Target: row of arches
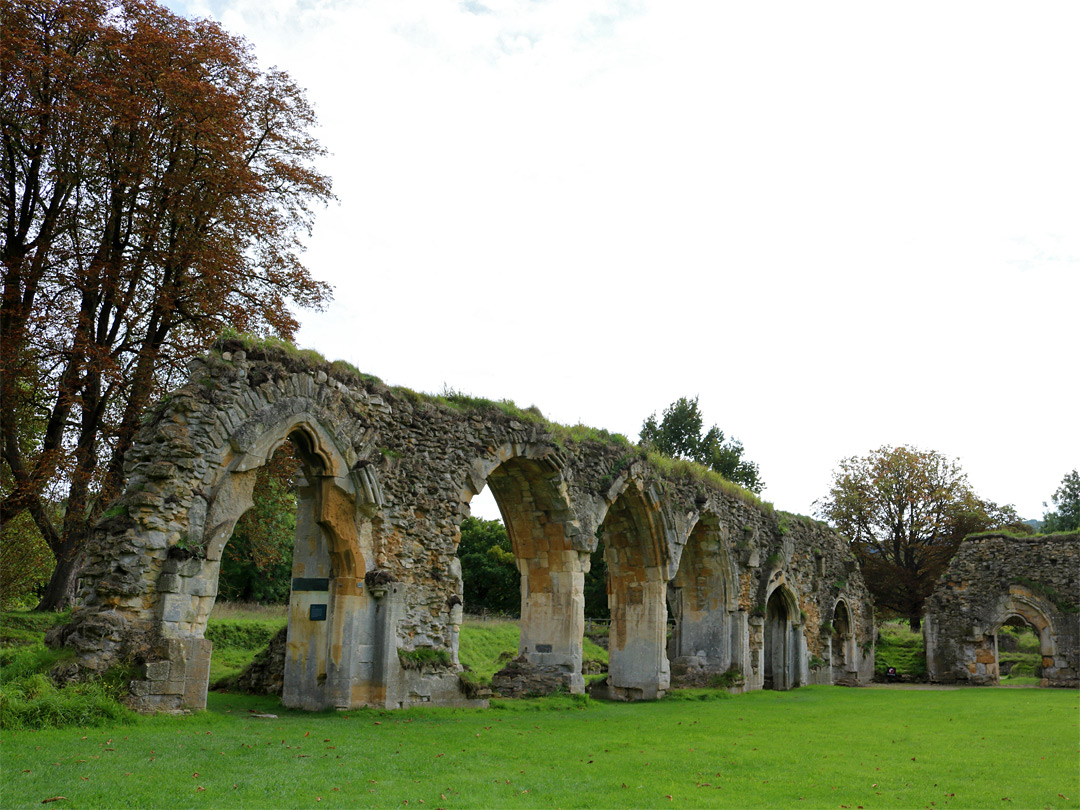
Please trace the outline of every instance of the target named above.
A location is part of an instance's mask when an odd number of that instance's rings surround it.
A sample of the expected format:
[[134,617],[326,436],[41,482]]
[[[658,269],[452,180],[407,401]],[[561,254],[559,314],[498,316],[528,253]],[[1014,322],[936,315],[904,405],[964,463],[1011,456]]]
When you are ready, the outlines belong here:
[[[175,437],[179,455],[171,457],[152,431],[132,449],[131,521],[102,531],[101,570],[109,569],[111,550],[137,541],[141,557],[117,599],[108,573],[88,583],[86,607],[72,620],[72,633],[93,632],[103,621],[124,628],[125,639],[151,638],[145,663],[139,705],[147,709],[204,706],[212,645],[205,639],[206,623],[216,599],[222,556],[238,519],[250,508],[257,471],[287,442],[299,462],[283,695],[285,705],[308,709],[369,705],[396,706],[457,700],[459,682],[454,671],[419,675],[406,666],[416,650],[442,651],[454,666],[463,611],[460,567],[453,541],[473,497],[489,487],[502,514],[520,576],[521,620],[519,659],[574,692],[583,692],[584,584],[592,553],[602,547],[611,622],[608,678],[600,693],[620,700],[661,697],[671,684],[671,661],[693,660],[709,672],[738,672],[748,688],[790,688],[807,682],[807,638],[795,581],[775,580],[763,594],[755,585],[762,566],[734,558],[732,529],[692,494],[680,512],[647,469],[611,474],[611,459],[594,458],[586,445],[568,458],[544,432],[429,407],[410,413],[408,403],[349,389],[324,375],[258,373],[240,352],[206,359],[215,391],[203,397],[201,373],[155,417],[161,436]],[[764,616],[749,607],[750,591],[766,601]]]

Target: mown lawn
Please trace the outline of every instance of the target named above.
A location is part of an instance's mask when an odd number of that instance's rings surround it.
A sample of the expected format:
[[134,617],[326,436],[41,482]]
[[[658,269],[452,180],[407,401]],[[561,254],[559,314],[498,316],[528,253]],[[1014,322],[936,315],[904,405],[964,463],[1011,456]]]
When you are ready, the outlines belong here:
[[[942,691],[808,687],[785,693],[759,692],[723,699],[684,699],[642,704],[609,704],[566,697],[524,701],[495,701],[489,710],[428,709],[393,712],[366,710],[317,714],[280,710],[275,700],[212,693],[209,710],[193,716],[140,718],[133,724],[84,729],[5,732],[1,755],[4,808],[40,806],[44,799],[65,796],[51,807],[258,808],[319,807],[789,807],[1080,808],[1078,765],[1080,703],[1077,692],[1058,690],[963,689]],[[255,718],[253,711],[276,714],[275,718]]]

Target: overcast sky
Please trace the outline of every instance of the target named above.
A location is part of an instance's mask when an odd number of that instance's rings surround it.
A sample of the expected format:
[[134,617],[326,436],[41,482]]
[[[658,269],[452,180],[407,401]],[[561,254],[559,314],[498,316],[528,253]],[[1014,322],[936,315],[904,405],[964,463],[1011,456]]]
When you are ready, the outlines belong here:
[[681,396],[698,396],[706,420],[741,440],[768,485],[763,495],[780,509],[810,514],[839,460],[888,444],[909,444],[958,458],[978,494],[1037,518],[1066,473],[1080,465],[1078,318],[1080,288],[1079,3],[909,3],[501,1],[166,0],[179,13],[213,17],[251,42],[262,63],[289,70],[317,108],[339,203],[320,213],[306,259],[314,275],[335,285],[335,302],[323,313],[302,312],[299,343],[397,384],[437,393],[445,385],[476,395],[536,405],[553,421],[600,426],[636,439],[643,419]]

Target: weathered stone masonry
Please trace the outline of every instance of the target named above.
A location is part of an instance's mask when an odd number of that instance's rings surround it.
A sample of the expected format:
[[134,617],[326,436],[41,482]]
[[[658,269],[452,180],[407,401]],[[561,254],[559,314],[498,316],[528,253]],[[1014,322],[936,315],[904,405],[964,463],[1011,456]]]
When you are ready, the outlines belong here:
[[997,632],[1010,618],[1019,617],[1034,628],[1039,637],[1042,660],[1042,682],[1044,686],[1080,687],[1080,533],[1017,537],[998,534],[978,535],[965,539],[928,602],[924,631],[929,676],[932,681],[990,685],[999,683]]
[[[767,509],[703,481],[658,470],[630,446],[559,438],[550,425],[490,408],[461,409],[325,365],[315,367],[277,350],[246,351],[233,342],[190,366],[190,381],[150,412],[127,461],[128,485],[120,504],[93,532],[81,604],[56,640],[76,648],[83,666],[98,671],[119,663],[139,665],[130,700],[143,710],[204,706],[212,646],[203,633],[215,599],[220,558],[237,519],[250,505],[255,472],[285,440],[292,442],[302,463],[283,695],[284,704],[311,709],[467,702],[458,679],[457,642],[463,607],[457,544],[470,499],[489,485],[500,505],[521,573],[522,631],[516,670],[536,676],[531,681],[582,691],[583,586],[592,551],[603,543],[612,616],[609,677],[595,692],[620,700],[662,697],[674,678],[692,682],[734,669],[751,689],[871,677],[873,624],[870,598],[844,541],[821,524]],[[411,650],[445,650],[448,665],[409,668]],[[668,612],[677,620],[673,639],[667,641]]]

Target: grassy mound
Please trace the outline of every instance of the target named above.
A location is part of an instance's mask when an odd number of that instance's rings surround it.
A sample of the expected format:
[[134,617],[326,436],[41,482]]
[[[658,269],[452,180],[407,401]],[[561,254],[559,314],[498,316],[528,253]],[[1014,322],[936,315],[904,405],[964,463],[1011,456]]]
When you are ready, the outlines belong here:
[[215,606],[213,613],[208,622],[205,636],[214,643],[211,661],[210,683],[213,690],[228,690],[234,688],[237,677],[252,663],[258,653],[265,649],[274,635],[287,625],[287,606],[263,606],[256,604],[221,602]]
[[883,678],[889,667],[895,667],[899,675],[917,679],[925,678],[927,672],[924,639],[921,632],[910,630],[906,622],[891,621],[882,623],[879,627],[879,638],[875,650],[875,673]]
[[131,672],[117,669],[96,680],[57,687],[48,676],[55,666],[71,661],[74,655],[68,650],[54,650],[44,647],[44,634],[51,627],[67,620],[67,614],[20,612],[3,612],[0,654],[0,728],[7,730],[35,730],[48,728],[85,727],[131,722],[134,714],[119,703],[120,696],[126,693]]
[[[520,637],[520,628],[518,622],[511,620],[467,620],[462,624],[459,642],[459,662],[470,669],[479,683],[490,683],[492,676],[517,655]],[[585,661],[596,661],[606,669],[608,662],[608,652],[587,638],[584,641],[583,657]]]

